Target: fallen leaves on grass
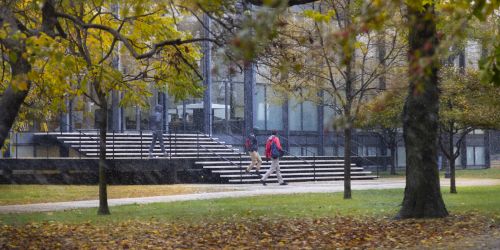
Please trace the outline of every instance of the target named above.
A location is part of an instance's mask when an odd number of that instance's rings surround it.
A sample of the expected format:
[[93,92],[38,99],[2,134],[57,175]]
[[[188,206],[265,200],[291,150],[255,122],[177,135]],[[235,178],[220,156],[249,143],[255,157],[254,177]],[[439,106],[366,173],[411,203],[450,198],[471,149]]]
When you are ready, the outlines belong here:
[[[93,200],[98,199],[98,185],[0,185],[0,205],[14,205],[53,202],[58,202],[84,200]],[[236,189],[222,186],[194,185],[177,184],[175,185],[108,185],[108,198],[112,199],[117,198],[129,198],[155,196],[177,195],[181,194],[204,193],[231,191]]]
[[474,214],[456,215],[443,219],[413,220],[404,220],[398,221],[387,218],[364,217],[360,218],[346,217],[336,217],[309,219],[297,218],[293,219],[273,218],[240,219],[228,218],[221,221],[201,221],[189,224],[165,222],[152,219],[147,221],[128,221],[103,225],[89,224],[35,223],[17,226],[4,225],[0,230],[0,249],[73,249],[77,248],[92,249],[139,249],[174,248],[178,249],[225,248],[235,249],[248,248],[291,248],[295,249],[340,248],[397,248],[445,246],[449,243],[469,237],[491,233],[498,233],[498,225],[490,219]]

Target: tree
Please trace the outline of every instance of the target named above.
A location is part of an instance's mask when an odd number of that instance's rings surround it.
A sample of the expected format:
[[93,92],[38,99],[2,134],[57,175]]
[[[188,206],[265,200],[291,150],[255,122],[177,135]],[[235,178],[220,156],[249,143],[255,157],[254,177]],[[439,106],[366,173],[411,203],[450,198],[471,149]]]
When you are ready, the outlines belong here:
[[[54,15],[53,0],[46,0],[41,8],[37,3],[26,3],[22,1],[3,1],[0,5],[0,42],[2,58],[2,84],[6,85],[0,100],[0,112],[2,115],[0,118],[0,147],[2,147],[25,99],[28,95],[30,89],[32,85],[32,80],[29,76],[29,72],[43,70],[43,68],[37,68],[33,69],[33,64],[35,60],[52,56],[62,57],[60,51],[55,50],[56,54],[46,50],[46,54],[41,56],[30,53],[37,50],[39,45],[34,40],[45,39],[46,43],[42,45],[49,47],[56,47],[51,40],[56,37],[63,37],[65,36],[60,25],[57,21]],[[69,72],[63,70],[61,73],[62,78]],[[10,66],[10,70],[6,70],[6,64]]]
[[398,215],[399,218],[428,217],[444,217],[448,215],[444,202],[441,196],[437,162],[438,111],[439,103],[438,75],[439,63],[435,55],[436,50],[439,44],[436,27],[435,5],[431,3],[423,4],[419,2],[408,5],[409,41],[409,70],[410,74],[408,95],[404,106],[403,117],[403,134],[406,151],[406,187],[402,207]]
[[440,130],[439,143],[444,156],[447,158],[450,175],[450,193],[457,193],[455,178],[455,161],[460,155],[462,142],[466,135],[475,129],[498,129],[500,126],[500,116],[496,110],[500,110],[498,97],[500,94],[500,89],[488,84],[481,84],[478,71],[468,70],[463,73],[456,69],[452,68],[445,68],[442,73],[442,94],[440,102],[440,117],[439,126]]
[[[437,149],[439,105],[439,81],[438,77],[440,56],[446,54],[449,48],[449,44],[454,44],[454,40],[463,33],[463,27],[467,22],[475,17],[482,21],[489,16],[498,8],[500,3],[496,1],[465,2],[461,4],[454,4],[445,2],[410,1],[407,3],[408,13],[409,41],[410,46],[409,53],[409,70],[410,82],[408,96],[406,100],[403,115],[403,130],[407,159],[407,169],[405,194],[402,207],[397,217],[402,218],[427,217],[443,217],[448,215],[440,191],[437,164]],[[450,16],[455,18],[448,20],[448,25],[456,25],[453,29],[447,31],[448,36],[443,38],[443,34],[438,34],[436,27],[438,20],[443,16]],[[441,16],[436,13],[436,5],[440,11],[450,13]],[[440,47],[440,38],[445,42]]]
[[[147,86],[139,82],[148,79],[148,74],[154,74],[150,78],[155,82],[156,86],[165,86],[167,82],[172,87],[168,89],[174,96],[199,95],[201,90],[197,83],[200,79],[195,66],[199,56],[198,49],[190,44],[204,39],[189,38],[189,34],[177,31],[173,15],[178,15],[164,6],[152,4],[147,6],[121,2],[121,17],[107,13],[105,10],[114,7],[106,4],[95,6],[91,4],[87,5],[71,6],[63,12],[57,12],[57,16],[64,19],[66,24],[75,28],[68,32],[70,39],[73,43],[75,53],[86,61],[86,77],[82,80],[89,83],[92,89],[86,93],[100,108],[98,114],[100,143],[99,158],[99,194],[100,199],[99,214],[109,214],[109,209],[107,203],[106,178],[105,172],[109,169],[106,159],[106,145],[108,97],[111,90],[127,90],[125,100],[138,100],[137,95],[144,94]],[[128,80],[120,72],[115,69],[109,59],[118,41],[122,43],[134,59],[145,59],[142,64]],[[126,12],[133,7],[137,8],[135,12],[131,13]],[[149,44],[153,44],[152,49],[146,49]],[[92,98],[92,93],[96,93],[96,98]],[[82,88],[87,89],[84,83]],[[123,34],[128,34],[126,38]],[[174,18],[180,19],[180,16]]]
[[359,122],[360,127],[374,130],[380,137],[385,146],[390,149],[390,174],[395,176],[397,163],[396,160],[396,152],[399,140],[398,132],[402,125],[401,117],[402,115],[404,101],[406,97],[404,91],[404,87],[394,86],[393,88],[389,89],[364,105],[361,112]]
[[[452,3],[448,2],[412,0],[404,2],[407,20],[405,24],[409,32],[408,38],[409,46],[408,56],[409,64],[408,72],[409,76],[408,95],[404,105],[403,120],[403,135],[407,154],[406,165],[406,187],[402,207],[397,217],[402,218],[427,217],[444,217],[448,214],[441,196],[437,166],[437,148],[439,97],[438,73],[439,67],[439,48],[439,39],[436,26],[438,16],[435,10],[437,3],[440,10],[461,16],[462,20],[469,20],[473,16],[483,20],[497,10],[500,3],[496,1],[485,1]],[[500,75],[497,61],[499,57],[496,52],[483,67],[489,69],[489,80],[495,80]],[[289,6],[314,2],[316,1],[298,0],[285,2]],[[281,1],[269,1],[268,5],[275,6],[279,5]],[[255,4],[264,4],[262,0],[246,0]],[[450,38],[455,37],[458,32],[450,32]]]
[[[314,102],[321,106],[331,107],[341,118],[337,119],[335,125],[343,131],[344,139],[344,198],[351,199],[351,190],[350,173],[352,149],[352,132],[359,115],[362,104],[386,87],[376,83],[377,81],[398,65],[405,47],[398,43],[399,33],[393,28],[383,36],[388,36],[387,43],[380,33],[370,31],[371,27],[376,27],[375,17],[368,13],[362,4],[356,1],[326,1],[321,3],[311,5],[303,11],[285,12],[278,17],[280,24],[275,35],[271,36],[270,46],[266,47],[259,56],[259,62],[271,69],[271,74],[267,78],[273,82],[276,89],[288,93],[300,101],[306,100]],[[376,52],[382,42],[387,51],[380,57]],[[324,95],[332,98],[320,98]],[[354,23],[353,19],[362,21]],[[294,18],[284,18],[285,15]]]
[[[189,95],[198,95],[202,89],[198,86],[199,76],[195,62],[199,57],[198,48],[193,43],[209,40],[205,38],[194,38],[189,34],[179,31],[177,22],[185,13],[169,2],[169,6],[152,2],[121,1],[122,9],[119,16],[111,11],[115,2],[83,2],[65,1],[57,3],[47,0],[41,9],[36,8],[37,4],[25,6],[15,1],[0,5],[2,13],[2,30],[0,44],[4,46],[3,55],[13,55],[7,62],[11,66],[9,87],[3,94],[0,102],[8,114],[0,121],[2,145],[15,119],[22,104],[31,88],[34,78],[49,74],[32,74],[33,65],[47,57],[38,58],[29,56],[38,56],[40,47],[45,48],[47,44],[29,43],[32,38],[46,37],[54,46],[67,47],[68,51],[64,53],[49,53],[53,51],[50,46],[47,53],[58,61],[60,66],[62,55],[68,55],[76,61],[69,65],[79,65],[76,70],[65,75],[55,74],[63,82],[71,77],[81,80],[76,84],[79,90],[78,94],[84,94],[100,105],[100,157],[99,161],[100,199],[99,214],[109,214],[106,193],[105,172],[107,168],[106,155],[107,103],[108,92],[113,89],[128,89],[130,96],[141,94],[139,81],[144,81],[153,71],[153,79],[159,86],[168,83],[170,93],[177,98],[183,98]],[[123,48],[134,58],[143,62],[137,75],[126,76],[112,67],[110,57],[118,43],[123,44]],[[41,25],[42,29],[34,30],[35,25]],[[140,100],[126,97],[125,101]],[[48,39],[56,36],[62,37],[62,39]],[[42,15],[41,24],[36,23]],[[61,71],[66,72],[65,67],[60,67]]]

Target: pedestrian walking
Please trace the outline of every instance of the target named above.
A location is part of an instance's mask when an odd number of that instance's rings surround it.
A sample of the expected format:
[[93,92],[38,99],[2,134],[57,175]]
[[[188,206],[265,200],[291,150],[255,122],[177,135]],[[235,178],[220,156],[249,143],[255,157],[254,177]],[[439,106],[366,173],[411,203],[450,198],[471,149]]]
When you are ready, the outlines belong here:
[[254,133],[252,133],[254,132],[250,133],[245,142],[245,147],[251,159],[251,163],[250,164],[245,171],[246,173],[250,173],[250,172],[255,166],[255,174],[260,177],[261,177],[260,172],[262,161],[260,154],[258,152],[258,142]]
[[157,140],[159,141],[161,149],[161,152],[165,155],[166,155],[165,146],[164,148],[163,131],[163,117],[162,113],[163,109],[161,105],[156,105],[154,110],[151,114],[150,119],[149,125],[150,123],[150,128],[152,131],[152,141],[149,148],[149,158],[152,158],[155,145]]
[[280,172],[279,159],[279,158],[283,156],[283,150],[279,139],[277,135],[277,131],[273,131],[271,136],[267,139],[266,144],[266,156],[268,159],[271,158],[271,166],[270,168],[260,180],[263,185],[266,186],[266,181],[272,172],[276,172],[276,174],[278,181],[280,185],[287,185],[287,184],[283,179]]

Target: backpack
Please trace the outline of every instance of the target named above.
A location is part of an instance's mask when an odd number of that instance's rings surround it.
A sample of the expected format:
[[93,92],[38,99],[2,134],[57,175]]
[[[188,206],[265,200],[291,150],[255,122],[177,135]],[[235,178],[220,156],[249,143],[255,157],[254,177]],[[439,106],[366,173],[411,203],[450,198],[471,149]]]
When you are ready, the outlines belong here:
[[245,143],[245,148],[248,152],[250,150],[251,146],[251,142],[249,138],[246,138]]
[[281,157],[281,153],[276,144],[274,140],[272,140],[270,148],[271,156],[271,158],[275,159]]

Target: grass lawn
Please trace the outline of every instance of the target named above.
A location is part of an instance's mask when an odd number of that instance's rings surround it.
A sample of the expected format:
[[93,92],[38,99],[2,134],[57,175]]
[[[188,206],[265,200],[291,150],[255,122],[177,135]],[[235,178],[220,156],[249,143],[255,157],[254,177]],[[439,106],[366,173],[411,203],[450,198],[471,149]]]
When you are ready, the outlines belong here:
[[489,168],[487,169],[481,169],[477,170],[471,169],[461,169],[456,171],[456,177],[463,178],[483,178],[500,179],[500,168]]
[[462,187],[456,195],[443,193],[447,207],[452,215],[443,219],[407,220],[392,220],[397,212],[402,199],[403,189],[354,191],[352,200],[343,200],[342,193],[281,195],[150,204],[112,207],[110,216],[96,216],[96,209],[85,209],[62,212],[0,215],[0,249],[130,249],[278,249],[330,249],[334,248],[383,249],[432,249],[477,248],[496,249],[500,243],[500,211],[500,186]]
[[[65,201],[88,200],[98,199],[98,185],[0,185],[0,205],[26,204]],[[228,188],[216,187],[211,187],[207,185],[200,186],[194,185],[122,185],[118,186],[110,185],[108,188],[108,198],[126,198],[182,194],[204,192],[228,191]]]
[[[338,215],[382,217],[392,217],[399,209],[403,194],[403,189],[393,189],[389,190],[379,190],[353,191],[353,200],[343,200],[342,193],[316,194],[276,195],[255,197],[231,198],[197,201],[192,201],[111,207],[112,216],[96,216],[96,209],[84,209],[60,212],[0,215],[0,222],[7,224],[20,224],[30,222],[55,221],[67,223],[81,223],[85,222],[96,223],[120,222],[126,220],[137,220],[146,221],[152,219],[169,222],[185,222],[210,221],[231,218],[238,219],[267,217],[268,218],[305,218],[330,217]],[[453,195],[443,190],[443,194],[448,210],[452,213],[474,212],[500,219],[500,186],[487,186],[485,187],[461,187],[458,194]]]
[[[500,179],[500,168],[477,169],[460,169],[460,168],[456,170],[456,177],[459,178],[483,178],[496,179]],[[387,171],[379,172],[379,176],[382,178],[404,178],[405,176],[405,170],[403,169],[397,169],[396,174],[397,175],[390,175],[389,171]],[[443,170],[444,171],[440,171],[440,175],[443,179],[444,177],[445,171]]]

